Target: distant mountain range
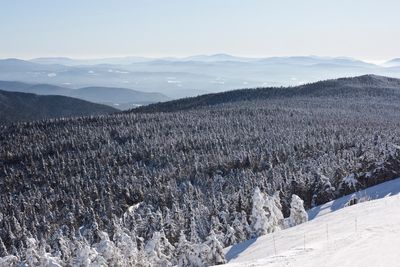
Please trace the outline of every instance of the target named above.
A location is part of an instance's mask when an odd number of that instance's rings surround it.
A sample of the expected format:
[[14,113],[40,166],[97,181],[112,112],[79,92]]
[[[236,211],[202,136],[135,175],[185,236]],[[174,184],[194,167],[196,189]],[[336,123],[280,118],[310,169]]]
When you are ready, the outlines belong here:
[[[332,57],[310,56],[299,56],[277,57],[249,57],[235,56],[223,53],[207,55],[197,55],[185,57],[163,57],[159,58],[141,57],[120,57],[96,59],[74,59],[66,57],[56,57],[36,58],[29,60],[30,62],[44,64],[56,64],[68,66],[91,65],[97,65],[101,64],[112,65],[118,65],[148,62],[155,61],[163,61],[186,62],[190,61],[207,62],[224,62],[228,61],[239,62],[254,62],[258,61],[271,63],[276,62],[288,63],[315,64],[323,61],[328,62],[328,61],[341,63],[348,62],[357,62],[366,64],[370,64],[359,60],[348,57]],[[395,61],[400,59],[394,59],[387,62]]]
[[154,59],[142,57],[122,57],[98,59],[73,59],[65,57],[43,57],[41,58],[37,58],[30,60],[32,62],[42,64],[58,64],[68,66],[90,65],[109,64],[130,64],[134,62],[139,62],[150,61]]
[[395,58],[397,59],[393,59],[384,63],[385,66],[390,67],[400,67],[400,58]]
[[159,93],[147,93],[124,88],[96,87],[88,87],[76,89],[72,89],[64,87],[47,84],[30,84],[19,82],[0,81],[0,90],[19,92],[32,93],[40,95],[59,95],[77,98],[92,102],[106,104],[121,109],[131,108],[140,105],[169,100],[169,98]]
[[192,109],[197,109],[203,107],[242,101],[254,101],[273,98],[296,97],[384,97],[392,99],[400,99],[400,79],[386,77],[374,75],[365,75],[349,78],[342,78],[317,82],[294,87],[276,87],[249,89],[243,89],[211,94],[201,95],[202,96],[181,99],[139,107],[130,111],[132,112],[169,112]]
[[400,66],[397,59],[392,60],[383,65],[378,65],[347,57],[329,57],[307,56],[256,58],[244,57],[238,57],[226,54],[217,54],[213,55],[200,55],[182,58],[154,58],[130,57],[83,60],[66,58],[40,58],[27,61],[15,59],[0,60],[0,80],[17,81],[34,84],[48,84],[75,89],[86,87],[103,87],[126,88],[144,92],[158,92],[174,99],[224,91],[233,89],[276,86],[294,86],[326,79],[331,79],[348,76],[358,76],[373,73],[377,75],[387,76],[400,78]]
[[52,118],[69,117],[110,114],[118,111],[117,109],[104,105],[92,103],[83,100],[62,96],[41,96],[29,93],[11,92],[0,90],[0,123],[7,123],[19,121],[26,121],[46,119]]

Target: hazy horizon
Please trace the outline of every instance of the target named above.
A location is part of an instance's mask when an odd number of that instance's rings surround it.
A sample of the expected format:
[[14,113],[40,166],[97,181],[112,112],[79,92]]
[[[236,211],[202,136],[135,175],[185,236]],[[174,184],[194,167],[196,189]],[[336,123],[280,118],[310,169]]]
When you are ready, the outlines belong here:
[[178,56],[174,55],[147,56],[143,55],[113,55],[109,56],[77,57],[65,55],[52,55],[48,56],[26,57],[0,57],[0,60],[11,59],[17,59],[22,60],[29,61],[37,59],[57,59],[82,60],[96,60],[119,59],[140,58],[152,60],[165,59],[177,59],[177,60],[190,58],[191,57],[203,56],[208,57],[220,55],[226,55],[239,58],[256,59],[265,59],[277,57],[278,58],[284,58],[307,57],[312,57],[324,59],[329,59],[342,58],[358,60],[365,62],[379,65],[394,59],[400,58],[400,57],[394,57],[377,60],[372,60],[350,56],[340,56],[318,55],[258,55],[260,56],[252,55],[242,55],[232,54],[220,52],[221,53],[199,54],[194,54],[182,55]]
[[68,1],[53,1],[49,0],[33,1],[20,0],[3,2],[0,14],[0,34],[2,38],[0,45],[0,58],[15,58],[28,59],[42,57],[66,57],[78,59],[85,59],[133,56],[146,57],[183,57],[192,55],[225,53],[238,56],[259,57],[317,55],[336,57],[351,57],[370,62],[380,62],[399,57],[398,50],[400,43],[400,18],[397,13],[400,8],[400,1],[357,0],[352,2],[341,0],[332,2],[312,0],[305,2],[290,0],[276,2],[257,0],[245,2],[238,0],[203,1],[199,2],[178,0],[164,1],[151,0],[143,1],[106,0]]

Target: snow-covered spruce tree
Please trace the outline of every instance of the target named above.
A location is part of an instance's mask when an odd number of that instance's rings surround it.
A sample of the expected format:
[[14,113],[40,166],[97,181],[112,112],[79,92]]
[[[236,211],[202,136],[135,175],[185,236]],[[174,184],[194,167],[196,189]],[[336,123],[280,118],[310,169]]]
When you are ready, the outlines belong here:
[[97,256],[95,260],[97,262],[101,264],[104,264],[108,266],[115,266],[122,265],[122,256],[120,250],[115,245],[113,241],[111,241],[107,233],[102,231],[99,231],[99,235],[101,240],[98,243],[93,246],[96,250],[98,255]]
[[265,235],[270,227],[268,219],[268,215],[265,209],[264,210],[265,203],[264,194],[260,191],[259,187],[256,187],[252,198],[253,203],[251,216],[250,219],[251,223],[252,235],[253,237],[257,237],[263,235]]
[[177,258],[177,263],[178,267],[197,266],[203,266],[204,264],[200,257],[203,251],[195,250],[199,247],[195,247],[188,241],[187,241],[186,237],[183,231],[181,231],[180,237],[178,243],[176,247],[176,252],[175,254]]
[[226,263],[226,262],[223,251],[223,247],[212,229],[211,230],[209,236],[207,237],[206,244],[207,245],[209,249],[207,259],[207,263],[210,265],[217,265]]
[[180,222],[180,220],[173,216],[175,215],[180,217],[180,212],[177,208],[175,204],[174,203],[171,210],[166,207],[165,210],[165,215],[163,229],[167,238],[173,243],[177,242],[179,239],[178,222]]
[[18,266],[19,262],[20,262],[18,258],[18,257],[11,255],[7,255],[9,256],[1,257],[0,258],[0,267],[11,267]]
[[303,204],[303,200],[299,197],[293,193],[290,206],[290,210],[289,225],[291,227],[305,222],[308,221],[308,215],[304,208]]
[[227,227],[227,231],[224,238],[224,246],[229,246],[237,243],[238,241],[236,237],[236,234],[234,228],[228,225]]
[[87,267],[94,263],[98,255],[96,250],[90,247],[87,243],[83,238],[79,238],[81,239],[76,242],[76,247],[74,252],[74,256],[71,260],[70,265],[72,266],[83,267]]
[[223,242],[224,236],[223,231],[223,227],[221,223],[220,222],[219,218],[216,216],[211,216],[211,222],[210,229],[214,229],[213,230],[217,238],[220,242]]
[[73,246],[74,246],[70,239],[66,237],[61,229],[59,229],[53,236],[50,245],[53,251],[53,255],[57,256],[58,257],[64,262],[68,262],[69,258],[70,260],[72,256]]
[[252,231],[251,226],[249,224],[248,218],[246,212],[244,211],[242,211],[240,215],[240,219],[242,227],[243,227],[245,239],[243,240],[246,240],[250,238]]
[[268,216],[269,222],[269,226],[268,233],[274,232],[283,228],[284,217],[281,210],[282,206],[280,202],[279,191],[276,191],[273,196],[267,196],[266,203],[267,210],[269,211],[269,218]]
[[61,267],[61,261],[58,257],[54,257],[45,251],[45,249],[43,246],[39,246],[37,241],[33,238],[27,238],[26,245],[27,247],[25,257],[25,264],[30,267],[36,267],[46,266],[57,267]]
[[122,256],[123,264],[121,265],[127,265],[125,266],[134,265],[136,262],[138,252],[136,240],[136,236],[131,236],[129,232],[125,229],[123,229],[120,225],[116,223],[114,226],[115,228],[113,239],[116,246],[119,250]]
[[172,265],[169,260],[170,260],[168,256],[163,253],[163,249],[164,250],[160,232],[154,232],[152,238],[148,240],[145,246],[145,251],[149,261],[153,266],[161,266],[163,267],[172,266]]
[[7,249],[4,244],[2,239],[1,238],[0,236],[0,257],[4,257],[8,255]]
[[196,244],[201,243],[201,241],[198,235],[197,228],[197,226],[195,218],[192,216],[190,220],[190,237],[189,241],[192,243]]
[[161,230],[160,233],[160,238],[162,251],[163,255],[165,255],[169,262],[174,266],[176,265],[176,261],[174,256],[175,251],[175,247],[170,243],[163,230]]
[[314,179],[313,183],[311,187],[313,191],[312,195],[311,206],[312,207],[328,202],[334,199],[335,197],[335,188],[331,183],[330,179],[319,171],[314,175]]
[[[233,221],[231,225],[235,233],[235,236],[236,242],[240,242],[246,240],[247,238],[247,234],[241,217],[241,213],[235,212]],[[247,224],[247,219],[246,222]],[[248,227],[248,224],[247,225]]]
[[251,217],[253,236],[255,237],[276,231],[282,229],[283,225],[283,215],[281,211],[281,207],[280,200],[278,192],[271,196],[267,196],[265,197],[258,187],[254,190],[253,201],[253,205]]

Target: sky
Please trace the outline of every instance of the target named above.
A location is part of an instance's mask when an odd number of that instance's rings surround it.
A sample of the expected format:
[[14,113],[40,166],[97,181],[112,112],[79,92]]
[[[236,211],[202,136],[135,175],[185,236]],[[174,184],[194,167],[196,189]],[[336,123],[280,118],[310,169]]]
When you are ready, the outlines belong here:
[[315,55],[324,56],[349,56],[371,61],[377,61],[400,57],[400,0],[394,0],[34,0],[0,0],[0,58],[16,57],[25,59],[39,57],[57,56],[79,58],[95,58],[129,56],[140,56],[153,57],[176,56],[180,57],[199,54],[227,53],[240,56],[266,57],[271,56]]

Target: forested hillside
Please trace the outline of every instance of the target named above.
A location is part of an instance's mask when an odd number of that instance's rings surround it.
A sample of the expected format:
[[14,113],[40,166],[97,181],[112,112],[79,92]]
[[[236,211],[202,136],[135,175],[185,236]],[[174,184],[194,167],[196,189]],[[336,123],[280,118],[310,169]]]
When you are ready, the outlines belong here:
[[28,121],[54,118],[87,116],[94,115],[104,115],[117,112],[118,110],[108,106],[97,104],[74,98],[69,97],[52,95],[53,96],[41,96],[29,93],[9,92],[0,90],[0,123],[7,123],[21,121]]
[[[197,98],[206,101],[185,106],[188,100],[153,106],[132,112],[105,116],[22,123],[0,127],[0,255],[12,262],[53,262],[63,266],[116,266],[165,266],[210,265],[222,263],[221,248],[258,235],[254,220],[253,197],[256,187],[269,198],[287,218],[292,195],[297,194],[308,209],[356,190],[400,176],[400,106],[398,80],[372,76],[364,76],[351,79],[332,80],[301,87],[238,91],[216,95],[218,100],[206,96]],[[270,92],[280,92],[272,98]],[[250,97],[243,97],[243,91]]]
[[307,97],[368,97],[366,96],[374,97],[379,96],[400,99],[400,79],[391,78],[374,75],[365,75],[356,77],[329,80],[292,87],[277,87],[250,89],[243,89],[219,93],[209,94],[160,103],[150,104],[152,105],[142,106],[131,111],[134,112],[167,112],[192,109],[221,104],[242,101],[249,101],[271,99],[279,98]]

